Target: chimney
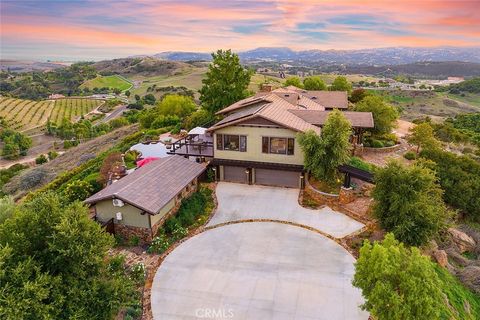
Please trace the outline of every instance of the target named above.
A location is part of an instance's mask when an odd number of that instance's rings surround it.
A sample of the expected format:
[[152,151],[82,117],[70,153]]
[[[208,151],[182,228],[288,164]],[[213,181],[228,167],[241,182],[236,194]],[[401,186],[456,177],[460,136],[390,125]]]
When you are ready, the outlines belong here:
[[263,83],[265,84],[261,84],[261,86],[260,91],[263,92],[271,92],[273,88],[274,87],[270,84],[269,84]]

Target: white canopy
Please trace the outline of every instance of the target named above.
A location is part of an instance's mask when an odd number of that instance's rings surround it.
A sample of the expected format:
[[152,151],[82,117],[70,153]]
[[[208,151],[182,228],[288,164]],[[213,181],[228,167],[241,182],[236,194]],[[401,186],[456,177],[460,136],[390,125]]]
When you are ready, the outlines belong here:
[[193,135],[204,135],[207,129],[202,127],[196,127],[192,129],[188,132],[188,134]]

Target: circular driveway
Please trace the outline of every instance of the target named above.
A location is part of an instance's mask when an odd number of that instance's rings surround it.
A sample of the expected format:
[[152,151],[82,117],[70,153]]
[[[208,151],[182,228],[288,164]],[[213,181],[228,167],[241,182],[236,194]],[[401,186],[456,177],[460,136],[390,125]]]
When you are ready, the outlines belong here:
[[253,222],[228,225],[206,231],[186,241],[168,255],[157,271],[152,286],[151,302],[154,319],[273,319],[277,320],[310,319],[368,319],[368,314],[360,310],[359,305],[363,303],[360,291],[351,285],[354,271],[354,259],[345,249],[326,237],[299,227],[274,222]]

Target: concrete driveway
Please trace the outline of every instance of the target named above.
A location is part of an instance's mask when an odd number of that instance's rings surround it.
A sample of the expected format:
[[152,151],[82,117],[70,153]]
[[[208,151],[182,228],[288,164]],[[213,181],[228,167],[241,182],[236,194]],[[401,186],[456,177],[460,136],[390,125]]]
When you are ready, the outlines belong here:
[[255,186],[240,184],[220,182],[217,187],[216,192],[218,203],[218,208],[208,225],[210,226],[231,221],[235,221],[253,219],[262,219],[286,221],[308,226],[331,235],[336,238],[342,238],[364,227],[363,224],[339,212],[335,211],[328,207],[317,210],[308,209],[300,206],[298,202],[299,190],[295,189],[261,186]]
[[363,303],[360,291],[351,285],[354,272],[354,259],[345,249],[326,237],[299,227],[274,222],[251,222],[228,225],[206,231],[186,241],[168,255],[158,270],[153,281],[151,300],[154,319],[249,319],[274,320],[315,319],[336,320],[334,319],[367,320],[369,315],[358,307]]

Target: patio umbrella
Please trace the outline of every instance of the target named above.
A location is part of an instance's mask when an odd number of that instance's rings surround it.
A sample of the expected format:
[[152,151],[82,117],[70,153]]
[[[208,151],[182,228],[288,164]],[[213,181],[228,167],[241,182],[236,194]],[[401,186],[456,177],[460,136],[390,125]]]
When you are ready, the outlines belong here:
[[192,129],[187,133],[190,135],[204,135],[206,131],[206,128],[200,127],[196,127]]
[[147,157],[144,159],[140,160],[136,162],[136,164],[138,168],[143,166],[149,163],[158,159],[161,159],[157,157]]

